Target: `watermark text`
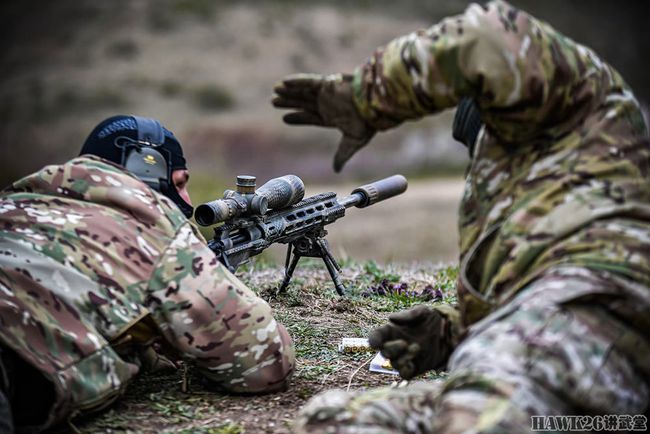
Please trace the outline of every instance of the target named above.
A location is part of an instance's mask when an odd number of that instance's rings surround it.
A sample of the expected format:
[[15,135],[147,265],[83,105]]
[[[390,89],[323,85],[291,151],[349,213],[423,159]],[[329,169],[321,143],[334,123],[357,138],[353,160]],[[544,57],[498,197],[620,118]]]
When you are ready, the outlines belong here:
[[576,416],[531,416],[531,430],[540,432],[547,431],[565,431],[569,432],[580,431],[647,431],[647,417],[644,415],[616,415],[582,416],[578,415]]

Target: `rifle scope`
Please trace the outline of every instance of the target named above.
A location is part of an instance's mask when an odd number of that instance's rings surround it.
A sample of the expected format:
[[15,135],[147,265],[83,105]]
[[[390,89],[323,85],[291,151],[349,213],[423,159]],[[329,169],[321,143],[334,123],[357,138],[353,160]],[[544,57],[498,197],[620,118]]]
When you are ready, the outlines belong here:
[[199,205],[196,210],[195,217],[197,223],[203,226],[210,226],[243,215],[265,215],[269,209],[281,209],[292,205],[302,200],[304,196],[304,183],[300,178],[294,175],[287,175],[272,179],[256,190],[256,178],[252,176],[240,175],[237,179],[237,191],[225,190],[223,198]]

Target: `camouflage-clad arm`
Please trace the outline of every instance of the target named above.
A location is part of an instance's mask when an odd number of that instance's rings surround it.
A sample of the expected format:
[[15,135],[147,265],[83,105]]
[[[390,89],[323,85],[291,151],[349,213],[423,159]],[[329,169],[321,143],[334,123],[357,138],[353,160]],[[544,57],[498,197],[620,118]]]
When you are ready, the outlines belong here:
[[354,81],[355,102],[362,116],[378,129],[387,129],[409,119],[415,119],[456,105],[461,97],[472,97],[477,100],[485,123],[498,138],[507,143],[541,137],[558,137],[567,132],[603,101],[608,92],[620,92],[630,96],[620,76],[588,49],[563,36],[546,24],[502,1],[493,1],[484,6],[473,4],[461,15],[447,18],[427,30],[416,32],[396,39],[376,51],[367,62],[356,70]]
[[166,338],[177,350],[194,359],[205,375],[227,391],[247,393],[268,392],[284,388],[293,370],[294,364],[294,352],[291,340],[285,328],[274,319],[269,305],[257,296],[217,261],[215,256],[197,236],[188,222],[178,233],[175,239],[160,260],[149,287],[150,291],[147,304]]

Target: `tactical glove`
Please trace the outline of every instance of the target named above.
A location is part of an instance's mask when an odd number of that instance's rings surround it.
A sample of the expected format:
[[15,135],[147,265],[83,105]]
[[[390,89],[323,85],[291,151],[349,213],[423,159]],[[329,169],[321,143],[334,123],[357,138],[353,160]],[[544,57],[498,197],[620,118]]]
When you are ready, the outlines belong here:
[[384,357],[390,359],[392,365],[399,373],[401,377],[408,380],[431,369],[438,369],[444,366],[453,349],[451,333],[451,323],[450,319],[436,310],[421,305],[409,310],[389,315],[389,323],[370,332],[369,341],[371,347],[381,352]]
[[363,119],[356,108],[353,98],[352,75],[346,74],[321,75],[315,74],[295,74],[287,77],[274,88],[276,95],[272,102],[275,107],[293,109],[297,111],[286,114],[282,119],[289,125],[312,125],[338,128],[343,134],[334,159],[334,171],[339,172],[347,160],[358,150],[367,144],[377,131]]

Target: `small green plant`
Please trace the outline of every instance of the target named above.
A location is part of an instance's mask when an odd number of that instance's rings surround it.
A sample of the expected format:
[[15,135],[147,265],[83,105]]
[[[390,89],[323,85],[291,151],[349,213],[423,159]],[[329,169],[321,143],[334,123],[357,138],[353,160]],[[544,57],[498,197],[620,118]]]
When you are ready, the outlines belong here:
[[351,48],[354,44],[354,43],[356,36],[354,32],[352,31],[346,31],[346,32],[339,34],[337,38],[338,39],[338,43],[341,48]]
[[150,3],[148,7],[148,12],[147,19],[149,27],[153,32],[163,33],[173,29],[176,22],[173,11],[172,11],[167,2],[157,2],[155,3]]
[[219,3],[212,0],[175,0],[172,5],[172,9],[175,14],[184,14],[203,21],[211,21],[215,16]]
[[212,84],[208,84],[196,88],[193,93],[193,101],[198,108],[208,111],[222,111],[227,110],[235,106],[235,100],[231,93],[226,89],[218,85]]
[[304,55],[295,53],[291,55],[290,54],[289,61],[290,63],[292,68],[296,70],[306,70],[308,69],[306,60]]
[[182,434],[239,434],[244,433],[244,429],[241,425],[234,423],[230,422],[226,422],[226,423],[216,427],[207,427],[203,428],[197,427],[193,427],[185,429],[169,431],[172,432]]
[[364,269],[365,273],[371,276],[374,283],[379,283],[385,280],[389,282],[397,282],[400,280],[400,276],[396,274],[386,272],[384,268],[380,267],[377,263],[371,260],[364,264]]
[[183,92],[183,88],[182,84],[174,80],[166,80],[161,83],[159,89],[161,95],[167,98],[170,98],[178,96]]
[[295,27],[295,32],[296,38],[300,41],[310,54],[318,56],[323,56],[325,53],[323,42],[311,27],[304,25],[300,25]]
[[95,88],[80,90],[70,87],[65,87],[57,91],[43,108],[44,112],[51,117],[56,117],[65,115],[70,113],[85,112],[108,108],[114,109],[121,108],[128,104],[128,100],[126,96],[114,88],[106,86],[102,86]]
[[108,45],[106,49],[108,56],[119,59],[130,60],[136,57],[139,53],[139,48],[137,44],[131,39],[120,39],[113,42]]
[[102,86],[89,91],[84,99],[85,108],[114,108],[121,107],[127,104],[127,98],[113,87],[106,87]]

